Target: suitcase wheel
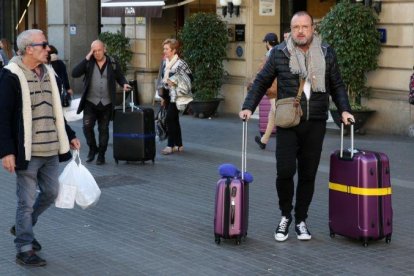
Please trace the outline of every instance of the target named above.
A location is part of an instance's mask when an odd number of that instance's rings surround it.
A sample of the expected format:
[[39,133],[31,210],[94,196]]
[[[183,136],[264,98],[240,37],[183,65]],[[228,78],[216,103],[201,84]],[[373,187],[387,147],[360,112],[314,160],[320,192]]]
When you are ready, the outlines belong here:
[[330,229],[330,237],[333,238],[335,237],[335,234],[331,228]]
[[219,235],[215,235],[215,242],[218,246],[220,244],[221,240]]
[[235,245],[240,245],[241,241],[241,237],[237,237],[235,243],[237,244]]
[[369,239],[365,238],[363,240],[363,246],[366,247],[368,246],[368,240]]
[[388,245],[391,241],[391,234],[390,234],[388,235],[387,235],[385,240]]

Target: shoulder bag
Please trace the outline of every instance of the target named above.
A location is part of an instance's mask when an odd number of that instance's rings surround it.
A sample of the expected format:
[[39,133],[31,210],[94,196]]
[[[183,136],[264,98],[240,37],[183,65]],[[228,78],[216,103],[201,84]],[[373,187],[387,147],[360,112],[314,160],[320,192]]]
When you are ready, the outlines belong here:
[[305,80],[301,78],[299,89],[296,97],[292,97],[281,99],[276,101],[275,120],[275,125],[279,127],[286,128],[294,127],[299,124],[301,117],[303,113],[301,108],[300,101],[303,90]]
[[70,94],[69,94],[67,90],[62,83],[61,99],[62,107],[69,107],[71,104],[72,98]]

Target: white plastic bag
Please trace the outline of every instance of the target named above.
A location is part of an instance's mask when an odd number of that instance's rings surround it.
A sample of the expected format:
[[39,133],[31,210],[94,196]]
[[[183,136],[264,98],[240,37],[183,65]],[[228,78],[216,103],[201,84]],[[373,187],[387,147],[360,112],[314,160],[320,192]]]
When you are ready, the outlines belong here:
[[75,198],[76,204],[80,206],[81,208],[85,209],[96,204],[100,197],[101,191],[94,178],[87,168],[82,165],[80,158],[79,159],[78,170],[76,180],[77,178],[77,192]]
[[69,122],[80,120],[83,118],[83,111],[79,114],[77,114],[77,110],[80,102],[80,98],[76,98],[78,99],[73,99],[70,106],[68,107],[63,108],[64,115],[65,119]]
[[66,166],[62,172],[59,177],[59,191],[58,196],[55,201],[55,206],[59,208],[71,209],[74,208],[75,198],[77,192],[76,173],[78,169],[78,166],[76,162],[76,158],[79,154],[74,153],[72,159]]

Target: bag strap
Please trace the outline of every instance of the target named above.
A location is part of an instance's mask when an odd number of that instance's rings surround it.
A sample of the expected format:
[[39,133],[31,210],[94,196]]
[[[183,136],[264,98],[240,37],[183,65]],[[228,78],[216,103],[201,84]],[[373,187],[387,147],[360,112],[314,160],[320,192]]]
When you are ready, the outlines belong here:
[[298,90],[298,92],[296,97],[296,101],[299,102],[300,102],[301,97],[303,90],[305,82],[305,79],[301,78],[300,80],[300,84]]

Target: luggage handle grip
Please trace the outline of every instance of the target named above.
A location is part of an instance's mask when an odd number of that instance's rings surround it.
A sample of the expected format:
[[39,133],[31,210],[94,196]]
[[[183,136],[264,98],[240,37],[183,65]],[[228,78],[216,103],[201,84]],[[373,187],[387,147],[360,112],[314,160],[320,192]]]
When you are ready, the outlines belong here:
[[233,226],[235,222],[235,205],[234,200],[232,200],[230,214],[230,224]]
[[[350,132],[351,146],[350,159],[352,159],[354,154],[354,124],[355,122],[351,119],[349,117],[348,121],[350,122],[350,127],[351,131]],[[340,154],[340,158],[343,158],[343,153],[344,135],[344,124],[341,120],[341,139]]]
[[[139,107],[135,106],[134,102],[133,89],[129,89],[131,90],[128,90],[129,91],[131,96],[131,100],[129,104],[130,108],[131,108],[131,112],[135,109],[139,110]],[[124,88],[123,90],[123,113],[125,113],[126,109],[126,91]]]
[[244,181],[244,174],[246,171],[247,152],[247,120],[245,119],[243,119],[243,124],[242,143],[242,167],[241,177]]

